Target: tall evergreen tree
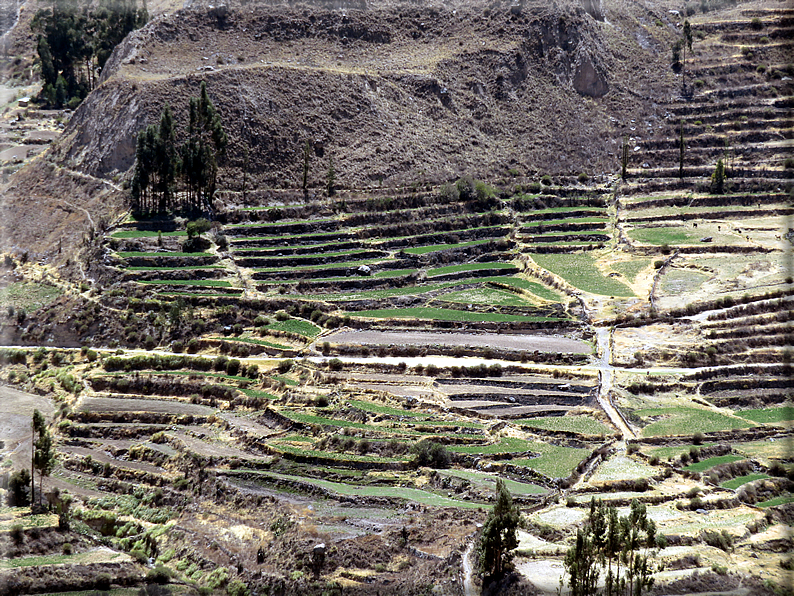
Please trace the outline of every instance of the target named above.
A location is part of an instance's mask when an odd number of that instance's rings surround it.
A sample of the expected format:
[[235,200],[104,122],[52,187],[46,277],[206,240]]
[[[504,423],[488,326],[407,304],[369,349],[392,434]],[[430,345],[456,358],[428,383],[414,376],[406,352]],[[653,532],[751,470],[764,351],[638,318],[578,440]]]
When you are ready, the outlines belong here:
[[478,549],[480,558],[480,565],[482,572],[490,576],[499,576],[509,568],[513,555],[512,551],[518,546],[516,531],[519,521],[520,515],[518,507],[514,505],[509,491],[501,479],[497,479],[496,490],[496,502],[483,527]]

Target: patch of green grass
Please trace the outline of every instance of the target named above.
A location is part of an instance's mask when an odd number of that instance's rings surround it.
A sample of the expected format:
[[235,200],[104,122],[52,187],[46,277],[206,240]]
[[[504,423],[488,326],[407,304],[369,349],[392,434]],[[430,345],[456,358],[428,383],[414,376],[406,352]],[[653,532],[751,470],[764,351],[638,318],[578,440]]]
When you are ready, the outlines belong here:
[[511,292],[483,286],[440,295],[439,299],[449,302],[454,302],[468,304],[487,304],[503,306],[528,306],[528,301]]
[[277,381],[281,381],[288,386],[297,386],[300,384],[297,380],[287,377],[283,375],[273,375],[271,378]]
[[472,509],[479,508],[489,509],[489,505],[473,502],[461,501],[439,495],[419,489],[403,487],[368,486],[352,485],[313,478],[283,474],[272,472],[251,472],[266,478],[270,477],[282,480],[296,481],[320,487],[337,494],[348,496],[392,498],[410,501],[429,506],[468,508]]
[[[468,480],[473,485],[483,488],[495,490],[496,481],[498,477],[492,474],[467,470],[440,470],[438,473],[443,476],[448,476]],[[546,488],[529,483],[519,482],[509,479],[503,478],[502,480],[512,495],[519,495],[523,496],[541,494],[548,492]]]
[[360,311],[345,313],[351,316],[371,318],[410,318],[449,321],[482,322],[501,322],[524,321],[530,322],[551,321],[556,321],[561,319],[546,317],[536,317],[504,314],[498,313],[485,313],[448,309],[424,307],[417,307],[413,308],[397,308]]
[[573,432],[576,433],[590,435],[610,435],[616,432],[600,422],[589,416],[583,415],[577,415],[575,416],[556,416],[511,420],[512,423],[519,424],[533,428],[537,428],[549,430]]
[[197,279],[195,280],[138,280],[137,283],[149,285],[180,285],[189,286],[212,287],[232,287],[230,282],[224,280],[206,279]]
[[34,311],[45,306],[50,304],[63,294],[63,291],[57,287],[43,284],[24,282],[11,283],[0,289],[0,307],[5,309],[9,306],[27,311]]
[[794,495],[782,495],[763,502],[756,503],[756,506],[764,508],[782,505],[794,502]]
[[187,236],[186,231],[159,232],[155,231],[135,230],[122,230],[114,232],[111,236],[112,238],[125,239],[152,237],[157,237],[159,233],[163,237],[174,237]]
[[232,342],[237,342],[246,343],[254,345],[260,345],[276,349],[287,350],[291,350],[291,347],[285,345],[257,339],[242,337],[213,337],[208,339]]
[[393,262],[393,259],[374,258],[376,259],[368,259],[335,263],[330,263],[315,265],[304,265],[270,268],[255,268],[254,272],[273,273],[289,273],[295,271],[301,271],[305,272],[318,271],[329,269],[343,268],[350,269],[363,265],[370,265]]
[[298,334],[307,337],[312,338],[319,334],[321,330],[321,328],[307,320],[292,318],[282,321],[273,320],[267,327],[268,330],[282,331],[283,332]]
[[751,474],[738,477],[732,479],[728,481],[724,482],[720,484],[721,487],[734,490],[747,483],[757,480],[765,479],[769,477],[767,474],[760,473],[756,474]]
[[537,282],[517,277],[486,277],[479,280],[485,282],[493,282],[508,285],[512,287],[519,288],[528,291],[542,299],[554,302],[560,302],[562,298],[559,293]]
[[526,222],[522,225],[522,230],[534,227],[542,227],[554,225],[561,225],[573,223],[577,224],[586,223],[606,223],[609,221],[607,217],[589,216],[583,217],[574,217],[567,219],[545,220]]
[[432,252],[461,248],[483,244],[490,242],[494,239],[488,239],[465,242],[448,244],[442,244],[410,248],[404,249],[404,252],[409,254],[418,255],[426,254]]
[[590,453],[589,449],[565,447],[539,442],[532,442],[529,450],[541,453],[539,457],[528,459],[522,458],[511,460],[512,464],[528,467],[550,478],[567,478],[580,462]]
[[126,251],[117,253],[119,257],[123,258],[128,257],[207,257],[214,256],[210,253],[204,252],[154,252],[132,251]]
[[366,401],[358,400],[348,400],[350,405],[359,409],[373,413],[398,416],[406,416],[416,418],[429,416],[428,414],[395,408]]
[[737,411],[736,415],[761,424],[785,422],[794,421],[794,407],[790,406],[775,407]]
[[631,283],[633,283],[640,271],[648,267],[651,263],[651,259],[636,259],[638,260],[624,261],[611,264],[610,267],[615,271],[619,273]]
[[533,442],[513,437],[502,437],[498,443],[494,443],[482,445],[466,445],[464,446],[456,445],[448,447],[448,451],[459,453],[479,455],[485,455],[522,452],[530,451],[535,443]]
[[641,418],[657,417],[661,418],[647,425],[642,431],[642,436],[691,435],[697,433],[703,433],[750,427],[755,425],[744,420],[715,411],[697,408],[681,407],[671,408],[652,408],[640,410],[636,412]]
[[680,227],[655,227],[653,228],[637,228],[629,231],[628,236],[634,240],[645,244],[660,245],[664,244],[673,245],[692,242],[700,238],[696,231]]
[[476,263],[470,263],[458,265],[451,265],[427,270],[427,277],[433,277],[451,273],[489,269],[505,269],[514,270],[516,269],[515,265],[508,263],[492,262]]
[[[682,445],[680,446],[661,447],[646,449],[642,449],[642,451],[650,456],[655,456],[662,460],[662,459],[675,458],[684,453],[688,453],[693,445]],[[703,443],[699,448],[709,447],[715,445],[715,443]]]
[[560,276],[577,288],[590,293],[601,295],[624,297],[635,296],[630,288],[621,282],[602,274],[596,266],[593,256],[587,253],[549,253],[547,254],[531,254],[533,260],[540,266]]
[[684,468],[687,470],[697,472],[702,472],[719,465],[736,462],[745,459],[743,456],[727,454],[729,455],[718,456],[705,459],[695,463],[690,464]]
[[250,389],[246,388],[237,388],[239,391],[247,396],[252,397],[264,398],[272,400],[278,399],[278,397],[268,392],[257,390]]
[[156,267],[152,266],[130,267],[125,268],[128,271],[186,271],[199,270],[222,269],[225,267],[217,265],[199,265],[195,266],[168,266]]
[[376,278],[380,278],[399,277],[409,275],[414,273],[418,270],[414,269],[392,269],[390,270],[384,270],[373,274],[371,277]]

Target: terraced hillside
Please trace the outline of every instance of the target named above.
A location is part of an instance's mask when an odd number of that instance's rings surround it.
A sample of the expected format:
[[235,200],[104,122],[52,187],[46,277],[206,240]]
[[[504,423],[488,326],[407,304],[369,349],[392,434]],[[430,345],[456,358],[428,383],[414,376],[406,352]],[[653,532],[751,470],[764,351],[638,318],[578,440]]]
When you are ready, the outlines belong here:
[[[11,537],[0,561],[0,585],[24,594],[111,589],[116,596],[162,581],[179,594],[392,594],[557,593],[566,553],[587,521],[593,497],[615,507],[621,517],[641,502],[659,537],[649,548],[656,594],[786,594],[791,582],[791,527],[794,480],[791,387],[791,214],[791,10],[778,2],[710,2],[682,7],[603,4],[608,19],[589,23],[618,45],[628,35],[663,64],[688,17],[694,37],[683,64],[646,83],[656,107],[629,106],[626,119],[609,130],[629,151],[622,177],[619,141],[597,153],[612,156],[614,172],[538,171],[518,167],[469,175],[459,171],[438,181],[411,168],[407,181],[299,187],[269,171],[241,186],[231,163],[206,224],[178,216],[144,219],[125,212],[84,239],[91,262],[75,259],[82,276],[77,284],[30,258],[9,254],[2,265],[0,374],[1,456],[9,472],[30,466],[30,417],[34,408],[44,413],[57,443],[58,465],[41,481],[49,508],[23,506],[0,509],[0,530]],[[522,511],[514,573],[504,585],[478,572],[477,548],[499,478]],[[322,68],[299,53],[318,41],[294,32],[287,41],[275,38],[284,14],[269,24],[268,52],[290,41],[296,54],[269,55],[279,68]],[[129,74],[169,68],[174,58],[154,53],[151,61],[117,66]],[[233,26],[218,28],[216,11],[203,31],[231,45]],[[314,15],[308,8],[289,21],[300,31]],[[361,164],[358,144],[338,164]],[[216,81],[235,73],[224,57]],[[174,29],[182,48],[200,42]],[[288,155],[283,138],[268,155]],[[206,17],[205,11],[179,16],[192,23]],[[419,55],[402,39],[403,57]],[[581,153],[569,139],[569,156]]]

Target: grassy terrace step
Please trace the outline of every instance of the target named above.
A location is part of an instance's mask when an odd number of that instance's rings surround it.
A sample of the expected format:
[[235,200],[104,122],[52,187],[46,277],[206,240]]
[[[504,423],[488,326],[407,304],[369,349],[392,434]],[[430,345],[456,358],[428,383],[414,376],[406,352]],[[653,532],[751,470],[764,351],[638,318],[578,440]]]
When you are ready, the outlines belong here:
[[712,410],[687,407],[674,407],[672,408],[649,408],[636,411],[635,414],[654,421],[643,428],[642,433],[643,437],[671,435],[692,435],[699,432],[703,433],[752,427],[757,425],[749,421]]
[[545,234],[521,237],[522,242],[529,244],[556,244],[562,242],[568,243],[575,241],[580,244],[589,243],[601,243],[609,241],[610,237],[608,234],[590,233],[579,231],[577,232],[552,232]]
[[362,318],[409,318],[427,320],[458,322],[546,322],[563,321],[564,319],[549,317],[541,317],[510,315],[498,313],[484,313],[438,308],[418,307],[416,308],[403,308],[381,309],[351,312],[345,313],[351,317]]
[[262,340],[246,337],[211,337],[207,339],[218,341],[227,342],[235,342],[244,343],[277,349],[284,350],[292,350],[296,348],[264,340]]
[[552,220],[559,219],[559,215],[565,215],[567,218],[606,217],[606,208],[580,207],[557,207],[553,208],[525,211],[520,212],[520,218],[523,220]]
[[687,465],[684,469],[695,472],[702,472],[710,469],[716,466],[740,461],[746,459],[742,456],[738,455],[732,455],[728,455],[718,456],[705,459],[698,462]]
[[769,478],[768,474],[760,473],[739,476],[728,481],[721,482],[720,487],[735,490],[748,483]]
[[[473,502],[461,501],[418,489],[403,487],[364,486],[352,485],[301,476],[295,476],[273,472],[245,471],[249,474],[260,476],[265,480],[270,479],[316,486],[335,494],[354,497],[390,498],[419,503],[426,506],[438,507],[477,508],[489,509],[490,505]],[[229,475],[239,474],[243,472],[225,473]]]
[[[397,426],[383,426],[349,421],[344,419],[332,418],[291,410],[284,409],[279,412],[291,420],[305,424],[357,429],[377,433],[381,433],[387,435],[405,435],[413,437],[426,436],[424,435],[443,436],[457,438],[470,439],[472,435],[459,435],[452,433],[438,433],[436,429],[423,431],[415,430],[408,423],[409,428],[406,428],[401,425]],[[428,425],[427,421],[415,422],[414,425]]]
[[537,441],[530,441],[509,437],[501,438],[500,443],[481,445],[453,446],[447,448],[452,452],[471,455],[489,455],[532,452],[539,453],[540,457],[530,458],[519,458],[508,460],[510,464],[529,467],[551,478],[568,477],[573,470],[589,453],[589,449],[561,447]]
[[471,263],[459,265],[451,265],[427,270],[427,277],[430,278],[447,274],[490,269],[500,269],[517,271],[516,266],[510,263],[490,262],[484,262],[480,263]]
[[183,230],[179,231],[162,232],[154,231],[131,229],[127,229],[125,230],[121,230],[114,232],[111,236],[112,238],[123,239],[145,238],[162,236],[163,237],[187,237],[187,232]]
[[162,271],[166,272],[173,271],[192,271],[215,270],[222,270],[226,268],[221,265],[195,265],[191,266],[133,266],[124,268],[128,271]]
[[296,241],[301,241],[302,245],[332,244],[338,242],[357,240],[357,234],[351,231],[337,231],[330,233],[325,232],[321,233],[308,232],[310,233],[266,236],[259,236],[232,238],[229,239],[229,243],[233,251],[240,246],[248,248],[253,247],[268,247],[293,246]]
[[512,292],[489,287],[476,287],[474,288],[447,293],[440,296],[439,300],[446,302],[469,304],[482,304],[498,306],[510,306],[525,307],[532,304],[518,295]]
[[624,284],[601,273],[596,266],[594,258],[590,255],[585,253],[563,254],[544,254],[532,253],[532,258],[540,266],[562,277],[572,285],[580,289],[594,294],[625,297],[635,296],[632,290]]
[[384,259],[389,257],[389,253],[377,250],[356,249],[348,251],[341,251],[329,253],[318,252],[311,255],[289,256],[273,256],[261,257],[257,256],[241,257],[236,257],[236,261],[240,266],[254,268],[258,271],[265,270],[269,268],[282,268],[286,267],[293,268],[319,267],[327,265],[343,264],[352,259],[356,261],[378,259]]
[[189,286],[225,288],[232,288],[231,283],[225,280],[207,279],[183,280],[182,279],[168,280],[137,280],[137,283],[151,285]]
[[270,331],[279,331],[297,334],[307,337],[312,338],[320,333],[321,328],[309,321],[301,319],[292,318],[282,321],[273,321],[265,328]]
[[292,279],[299,279],[303,276],[309,275],[310,278],[315,273],[327,273],[332,272],[339,276],[345,276],[352,270],[364,265],[371,266],[375,265],[386,266],[393,264],[399,265],[401,263],[394,259],[365,259],[361,260],[335,263],[331,263],[320,265],[313,265],[289,267],[254,269],[253,278],[257,280],[263,280],[275,278]]
[[[438,470],[440,475],[468,480],[473,485],[481,488],[488,489],[493,492],[495,488],[496,480],[498,476],[486,473],[467,470]],[[506,478],[502,478],[502,481],[513,496],[526,496],[548,493],[548,489],[534,484],[516,481]]]
[[450,240],[457,238],[457,242],[481,239],[493,240],[510,233],[512,227],[505,225],[489,226],[462,228],[456,230],[442,231],[406,236],[398,236],[379,241],[375,239],[371,245],[383,249],[390,249],[419,246],[425,246],[433,244],[453,244]]
[[415,247],[404,249],[404,252],[409,254],[418,255],[441,251],[459,249],[484,244],[492,241],[492,239],[485,239],[451,244],[441,244],[417,247]]
[[171,257],[195,257],[200,258],[215,257],[215,255],[207,252],[180,252],[158,251],[153,252],[133,251],[124,251],[116,253],[120,258],[137,257],[150,257],[154,258]]
[[520,425],[531,428],[535,428],[547,430],[571,432],[587,435],[610,435],[615,434],[615,430],[590,417],[580,415],[572,416],[563,416],[541,417],[525,419],[512,419],[510,423]]
[[789,422],[794,421],[794,407],[790,406],[777,407],[757,409],[739,411],[735,414],[759,424]]
[[539,283],[515,277],[507,276],[503,277],[489,277],[462,279],[455,281],[379,290],[370,290],[352,293],[342,294],[334,293],[297,296],[311,299],[322,300],[330,302],[349,302],[361,300],[380,300],[398,296],[413,295],[418,295],[461,286],[466,286],[474,284],[489,283],[502,284],[528,291],[546,300],[560,302],[561,296],[555,291],[544,286]]
[[332,250],[341,251],[355,249],[364,247],[363,243],[359,241],[347,241],[345,242],[328,242],[310,245],[297,245],[273,247],[252,247],[238,248],[232,247],[233,254],[238,257],[244,257],[248,256],[259,257],[313,254],[327,250]]
[[528,228],[537,227],[553,229],[580,229],[574,226],[581,226],[586,229],[598,229],[603,228],[605,224],[609,222],[609,219],[605,217],[580,217],[582,218],[559,219],[552,219],[539,221],[535,220],[529,221],[525,220],[521,225],[521,229]]

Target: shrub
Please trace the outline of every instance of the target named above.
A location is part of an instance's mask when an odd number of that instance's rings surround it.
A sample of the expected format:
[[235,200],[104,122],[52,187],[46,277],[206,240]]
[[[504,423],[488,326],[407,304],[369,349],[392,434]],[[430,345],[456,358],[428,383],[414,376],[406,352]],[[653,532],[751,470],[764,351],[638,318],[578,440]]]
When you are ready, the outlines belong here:
[[550,186],[552,183],[552,179],[550,175],[546,174],[541,179],[541,183],[546,186]]
[[579,183],[584,184],[588,182],[589,178],[588,174],[584,173],[586,172],[581,172],[578,176],[577,178]]
[[146,575],[146,582],[151,583],[160,584],[160,585],[169,583],[171,576],[171,572],[169,568],[162,565],[158,565],[153,569],[149,570]]
[[328,364],[329,370],[337,372],[342,370],[343,366],[343,365],[342,361],[337,358],[334,358],[330,360],[329,359]]
[[450,458],[449,454],[444,446],[428,439],[424,439],[413,445],[410,452],[414,455],[413,464],[418,467],[444,468],[449,466]]
[[[287,359],[280,361],[278,365],[278,369],[279,373],[284,374],[290,371],[293,367],[294,362],[290,359]],[[331,363],[329,361],[329,368]],[[339,369],[341,371],[341,365]],[[336,369],[331,368],[335,371]]]
[[226,373],[231,376],[236,376],[240,371],[241,361],[237,359],[230,359],[227,364],[226,369]]
[[733,545],[733,537],[725,530],[718,531],[712,530],[704,530],[701,535],[702,540],[709,545],[720,549],[726,552],[731,552]]
[[751,21],[751,25],[752,29],[757,30],[761,30],[763,27],[763,23],[759,17],[753,17]]
[[282,310],[279,310],[275,315],[276,320],[280,322],[282,322],[290,319],[291,318],[289,314]]

